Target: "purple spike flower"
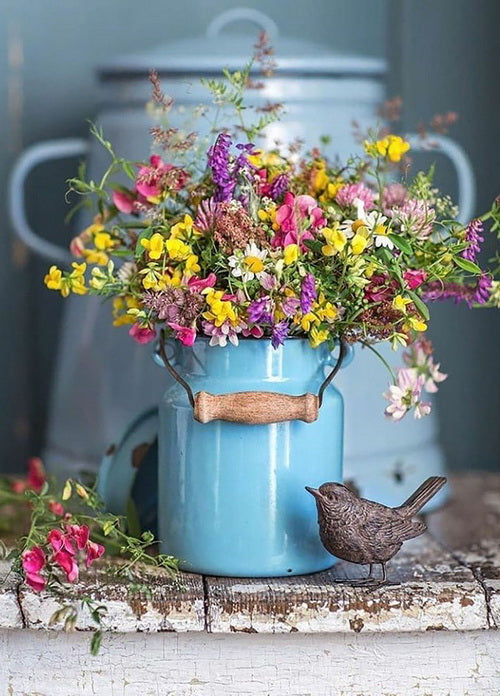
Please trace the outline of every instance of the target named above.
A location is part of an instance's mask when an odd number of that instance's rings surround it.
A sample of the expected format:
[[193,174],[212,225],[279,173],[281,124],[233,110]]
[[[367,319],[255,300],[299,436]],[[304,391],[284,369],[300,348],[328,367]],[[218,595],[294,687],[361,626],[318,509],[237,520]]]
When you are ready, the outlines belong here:
[[300,304],[302,313],[307,314],[310,310],[314,301],[317,296],[316,285],[314,276],[311,274],[307,274],[304,278],[302,282]]
[[461,253],[462,257],[472,262],[475,262],[477,256],[481,249],[481,244],[484,240],[484,237],[480,235],[483,230],[483,224],[481,220],[475,219],[468,224],[465,231],[465,239],[468,243],[468,247]]
[[283,344],[288,335],[289,329],[289,325],[286,320],[282,320],[273,326],[271,339],[271,343],[274,349],[276,349]]
[[282,197],[288,189],[289,185],[289,180],[287,174],[279,174],[274,180],[271,185],[270,191],[270,195],[273,200],[276,201]]
[[212,177],[217,189],[214,197],[216,202],[220,202],[230,200],[234,189],[237,184],[230,170],[230,149],[232,142],[230,136],[226,133],[220,133],[217,138],[215,143],[208,151],[208,165],[212,171]]
[[488,301],[492,284],[492,278],[484,273],[479,278],[476,285],[463,285],[456,283],[450,283],[443,285],[437,282],[430,283],[423,297],[424,301],[431,301],[453,299],[456,303],[463,301],[471,308],[474,303],[480,304],[484,304]]
[[269,310],[269,297],[263,297],[251,302],[248,308],[248,318],[250,322],[255,324],[264,323],[269,323],[273,320]]

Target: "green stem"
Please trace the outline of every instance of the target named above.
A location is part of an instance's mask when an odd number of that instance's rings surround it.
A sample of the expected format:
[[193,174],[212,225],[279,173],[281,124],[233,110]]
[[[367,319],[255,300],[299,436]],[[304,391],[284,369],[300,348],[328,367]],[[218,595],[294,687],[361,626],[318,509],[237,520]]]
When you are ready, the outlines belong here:
[[396,382],[396,376],[392,368],[383,356],[371,345],[365,341],[361,341],[362,345],[372,351],[379,359],[384,365],[389,372],[395,384]]

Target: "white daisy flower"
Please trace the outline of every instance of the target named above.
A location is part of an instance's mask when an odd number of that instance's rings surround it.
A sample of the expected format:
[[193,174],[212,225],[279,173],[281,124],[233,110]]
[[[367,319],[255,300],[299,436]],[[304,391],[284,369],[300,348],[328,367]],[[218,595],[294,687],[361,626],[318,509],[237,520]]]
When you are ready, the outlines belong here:
[[260,279],[264,272],[265,267],[264,262],[268,254],[267,250],[260,250],[255,243],[251,242],[247,246],[243,252],[237,252],[228,258],[228,263],[232,270],[231,272],[234,277],[241,278],[243,282],[249,282],[255,278]]

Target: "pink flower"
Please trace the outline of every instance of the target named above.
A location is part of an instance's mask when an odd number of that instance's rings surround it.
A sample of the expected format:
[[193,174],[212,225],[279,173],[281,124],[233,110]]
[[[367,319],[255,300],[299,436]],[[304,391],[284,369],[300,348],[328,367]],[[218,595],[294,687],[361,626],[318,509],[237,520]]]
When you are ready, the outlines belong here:
[[426,279],[428,275],[426,271],[422,270],[417,270],[411,269],[404,272],[403,275],[404,279],[407,283],[410,290],[412,290],[420,286]]
[[130,214],[133,212],[135,200],[134,197],[127,193],[120,191],[113,191],[112,198],[114,204],[119,211],[126,214]]
[[243,329],[242,334],[246,337],[261,338],[264,334],[264,332],[262,328],[258,326],[255,326],[249,329]]
[[355,183],[343,186],[339,189],[335,197],[335,199],[339,206],[346,208],[350,207],[354,205],[354,200],[357,198],[363,202],[364,208],[366,211],[374,208],[375,196],[373,191],[369,187],[362,183]]
[[325,226],[326,222],[323,216],[323,212],[313,197],[306,195],[302,195],[295,197],[291,192],[287,192],[284,197],[284,203],[278,209],[276,215],[276,221],[280,228],[276,233],[272,240],[272,247],[285,247],[291,244],[296,244],[300,242],[302,250],[307,249],[302,245],[305,240],[314,238],[309,229],[315,229]]
[[196,339],[196,330],[191,327],[187,327],[174,323],[167,323],[176,333],[176,339],[180,340],[182,344],[189,347],[193,345]]
[[19,494],[28,489],[34,490],[36,492],[40,492],[47,478],[43,463],[41,459],[37,457],[33,457],[28,460],[28,474],[26,479],[16,479],[10,483],[12,491]]
[[397,283],[394,279],[389,282],[387,277],[383,275],[373,275],[368,286],[367,285],[364,292],[366,300],[367,299],[374,302],[379,302],[387,300],[391,300],[394,296],[397,288]]
[[67,525],[66,528],[68,536],[71,540],[75,542],[78,549],[80,550],[84,549],[89,541],[89,527],[86,525]]
[[385,215],[392,216],[394,208],[402,207],[407,198],[408,194],[406,187],[399,183],[392,183],[383,190],[382,197],[382,208]]
[[141,344],[147,344],[154,340],[156,336],[156,331],[152,329],[146,327],[142,327],[136,323],[131,328],[128,333],[137,342]]
[[403,360],[409,367],[415,369],[419,375],[423,377],[425,390],[429,393],[434,393],[438,391],[437,384],[443,381],[447,378],[447,374],[439,372],[440,364],[434,363],[433,356],[433,351],[431,342],[423,338],[419,338],[413,342],[403,354]]
[[50,501],[48,505],[50,511],[54,514],[62,517],[64,514],[64,508],[62,504],[58,502],[54,501]]
[[75,554],[76,552],[75,548],[72,543],[68,535],[64,534],[60,529],[56,528],[57,529],[53,529],[48,533],[47,540],[54,552],[64,551],[71,554]]
[[431,410],[431,404],[427,402],[425,403],[420,400],[421,393],[424,382],[424,376],[418,374],[417,370],[413,368],[400,368],[397,372],[397,380],[396,384],[390,385],[388,391],[382,395],[390,402],[385,411],[386,416],[396,421],[400,420],[414,407],[414,417],[418,419],[425,415],[429,414]]
[[187,284],[190,291],[194,293],[199,293],[203,290],[210,287],[214,287],[217,279],[215,273],[211,273],[204,279],[194,276],[189,279]]
[[418,199],[408,199],[401,208],[393,209],[393,219],[401,225],[401,230],[405,231],[414,236],[420,240],[424,240],[432,233],[436,215],[434,210],[427,201]]
[[22,555],[22,565],[25,575],[25,579],[28,585],[37,592],[42,591],[46,585],[46,580],[39,572],[44,568],[46,560],[45,554],[43,550],[40,546],[36,546],[29,550],[25,550]]
[[105,550],[104,546],[95,542],[88,540],[86,547],[87,552],[86,559],[85,563],[87,568],[92,564],[92,562],[102,556]]
[[73,583],[78,579],[79,571],[77,563],[74,554],[63,549],[54,553],[52,559],[64,572],[69,583]]

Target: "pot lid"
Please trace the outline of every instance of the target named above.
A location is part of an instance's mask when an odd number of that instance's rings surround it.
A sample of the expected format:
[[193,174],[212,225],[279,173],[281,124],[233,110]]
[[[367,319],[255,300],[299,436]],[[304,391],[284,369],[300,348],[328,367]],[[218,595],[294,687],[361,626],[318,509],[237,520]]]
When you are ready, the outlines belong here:
[[[385,74],[387,62],[380,58],[358,55],[336,53],[327,46],[304,40],[281,36],[274,20],[258,10],[247,8],[233,8],[217,16],[208,26],[204,36],[181,39],[146,52],[120,56],[102,65],[98,71],[102,80],[141,77],[146,76],[153,67],[160,75],[191,74],[219,75],[224,67],[233,70],[240,69],[248,60],[256,40],[255,28],[266,31],[275,50],[278,74],[329,76],[373,76]],[[230,24],[250,23],[253,27],[251,31],[234,33],[228,33],[224,31]]]

